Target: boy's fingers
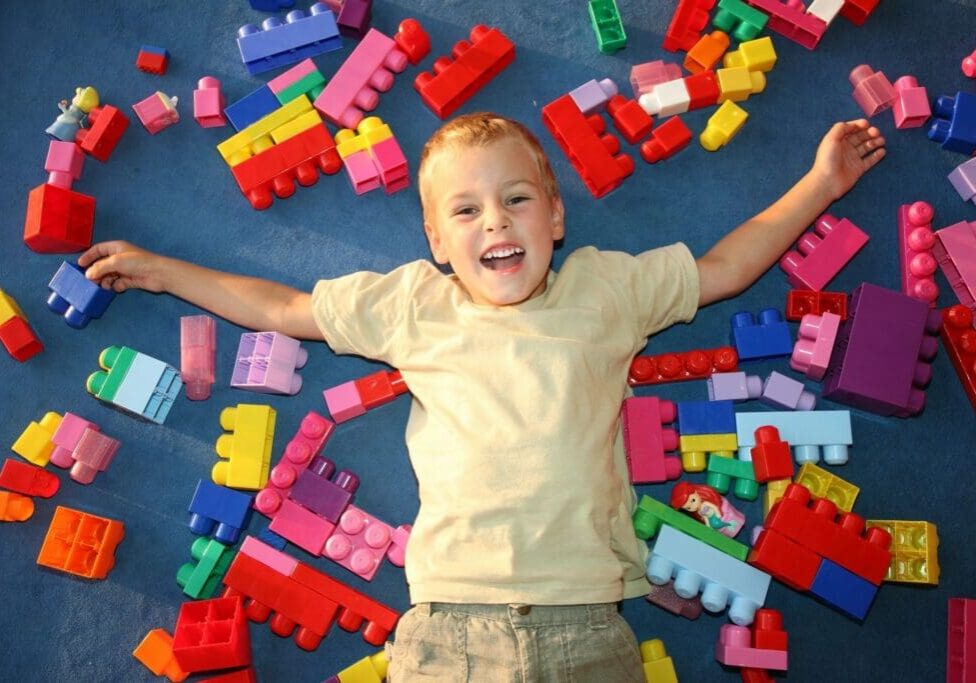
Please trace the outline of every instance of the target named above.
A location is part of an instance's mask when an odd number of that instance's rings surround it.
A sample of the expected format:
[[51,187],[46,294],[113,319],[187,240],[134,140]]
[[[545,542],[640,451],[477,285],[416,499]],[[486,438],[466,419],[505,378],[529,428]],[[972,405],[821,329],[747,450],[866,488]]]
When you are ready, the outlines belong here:
[[94,245],[84,252],[78,259],[78,265],[84,267],[100,258],[116,252],[117,242],[113,241],[101,242]]
[[865,171],[871,168],[886,156],[886,149],[883,147],[878,147],[867,154],[867,155],[861,158],[865,165]]

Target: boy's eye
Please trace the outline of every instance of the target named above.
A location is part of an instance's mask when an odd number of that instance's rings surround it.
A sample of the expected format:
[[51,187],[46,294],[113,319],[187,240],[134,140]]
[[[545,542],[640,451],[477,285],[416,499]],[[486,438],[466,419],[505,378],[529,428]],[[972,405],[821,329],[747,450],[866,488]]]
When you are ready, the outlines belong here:
[[454,211],[453,215],[473,215],[476,211],[475,207],[468,206],[458,208]]
[[509,199],[509,204],[515,204],[523,202],[529,200],[529,197],[519,195]]

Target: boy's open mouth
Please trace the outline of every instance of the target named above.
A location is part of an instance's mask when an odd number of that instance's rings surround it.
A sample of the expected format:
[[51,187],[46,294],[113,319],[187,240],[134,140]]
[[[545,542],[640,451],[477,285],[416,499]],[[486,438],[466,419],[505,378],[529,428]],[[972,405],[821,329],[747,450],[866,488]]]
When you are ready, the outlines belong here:
[[503,270],[515,267],[523,261],[525,253],[523,248],[512,246],[505,246],[492,249],[483,255],[480,259],[481,264],[485,267],[492,270]]

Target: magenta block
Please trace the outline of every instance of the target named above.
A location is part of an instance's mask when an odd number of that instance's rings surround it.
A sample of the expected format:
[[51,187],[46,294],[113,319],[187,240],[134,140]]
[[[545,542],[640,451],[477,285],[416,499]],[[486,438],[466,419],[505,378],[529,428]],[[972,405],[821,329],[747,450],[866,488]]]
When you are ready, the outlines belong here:
[[323,393],[326,404],[333,419],[337,423],[341,423],[365,413],[366,411],[354,381],[350,381],[324,391]]
[[308,466],[312,459],[319,455],[335,427],[334,423],[311,410],[303,419],[296,434],[287,445],[281,459],[270,472],[268,483],[256,496],[253,507],[269,518],[274,518],[284,501],[288,499],[291,490],[300,475]]
[[368,581],[372,580],[393,540],[393,528],[362,510],[350,504],[342,514],[331,537],[327,540],[322,554]]
[[618,89],[615,83],[609,78],[605,78],[598,81],[594,79],[586,82],[568,93],[585,117],[605,109],[611,97],[618,94]]
[[285,576],[291,576],[299,561],[281,552],[252,536],[246,536],[240,548],[240,552],[249,556],[271,568]]
[[936,232],[937,241],[933,248],[933,252],[947,280],[961,303],[971,309],[976,310],[976,221],[972,222],[961,221]]
[[357,39],[362,38],[368,29],[371,20],[372,0],[343,0],[340,9],[337,13],[336,21],[340,34]]
[[84,161],[84,155],[79,145],[72,142],[67,142],[51,139],[44,167],[49,174],[48,184],[70,190],[74,181],[81,177]]
[[826,213],[816,220],[813,230],[804,234],[796,244],[796,250],[790,251],[780,259],[779,265],[786,274],[789,282],[793,288],[821,291],[857,253],[868,241],[868,235],[847,219],[838,219]]
[[810,50],[814,49],[822,38],[827,28],[827,23],[817,16],[807,13],[804,3],[799,0],[748,0],[748,4],[770,16],[765,27],[771,31],[776,32]]
[[852,95],[855,100],[866,116],[870,117],[891,107],[897,99],[897,94],[894,88],[882,71],[873,71],[869,65],[859,65],[850,72],[849,79],[854,88]]
[[964,201],[972,201],[976,204],[976,159],[969,159],[958,166],[949,174],[948,178],[953,187]]
[[805,314],[801,320],[798,336],[790,361],[790,367],[794,370],[801,372],[811,379],[820,381],[826,372],[835,343],[841,320],[840,316],[826,311],[823,315]]
[[278,332],[242,333],[230,385],[234,387],[262,393],[295,395],[301,390],[302,380],[296,371],[304,366],[307,360],[307,351],[301,348],[298,341]]
[[930,363],[937,350],[937,334],[941,319],[938,311],[930,310],[925,303],[869,283],[863,283],[853,291],[847,320],[841,325],[836,344],[823,384],[822,397],[878,414],[905,417],[918,414],[925,407],[924,387],[928,384],[932,373]]
[[774,371],[765,380],[760,401],[765,404],[790,410],[808,411],[814,409],[816,405],[816,398],[814,394],[806,390],[804,385],[800,382]]
[[90,484],[98,473],[106,470],[110,465],[120,444],[117,440],[111,438],[96,430],[86,429],[83,433],[76,446],[72,456],[76,462],[71,466],[70,474],[71,478],[81,484]]
[[269,526],[270,530],[305,550],[314,556],[320,555],[326,542],[334,529],[334,524],[291,500],[284,500]]
[[359,485],[359,477],[347,470],[341,470],[335,473],[334,480],[329,480],[336,468],[334,463],[326,457],[317,456],[299,476],[289,495],[291,499],[333,523],[337,522],[342,512],[346,509]]
[[409,539],[410,533],[412,529],[412,525],[400,525],[394,531],[392,537],[392,542],[387,554],[391,563],[399,567],[403,567],[405,563],[405,554]]
[[405,188],[409,186],[409,172],[406,158],[395,137],[391,137],[374,144],[369,149],[385,191],[388,195]]
[[55,446],[50,459],[51,463],[61,468],[70,468],[75,462],[73,453],[79,441],[86,430],[99,431],[99,426],[72,413],[66,412],[51,439]]
[[743,372],[727,372],[725,373],[715,373],[706,378],[708,397],[710,401],[728,400],[741,401],[758,398],[762,393],[762,379],[757,375],[748,375]]
[[367,150],[360,150],[346,156],[343,160],[343,166],[356,194],[360,195],[378,188],[381,184],[380,175],[371,156]]
[[920,127],[931,117],[931,108],[926,89],[918,84],[915,76],[903,76],[896,80],[893,86],[897,96],[893,106],[893,112],[896,128],[903,129]]
[[193,104],[194,118],[201,127],[208,128],[224,126],[228,123],[223,112],[226,103],[225,98],[221,90],[221,85],[219,79],[209,76],[205,76],[198,80],[198,86],[193,95]]
[[683,74],[680,65],[672,63],[667,63],[661,60],[649,62],[631,66],[630,79],[635,99],[639,99],[641,95],[650,92],[658,84],[682,78]]
[[727,666],[745,667],[757,669],[770,669],[783,671],[787,669],[788,658],[786,650],[760,649],[751,646],[751,633],[749,628],[732,624],[723,624],[720,628],[719,640],[716,644],[715,656],[717,661]]
[[178,101],[178,97],[170,97],[159,91],[157,91],[148,97],[132,106],[139,120],[150,134],[154,135],[164,129],[176,123],[180,120],[179,114],[176,108]]
[[676,418],[676,407],[673,402],[652,397],[629,397],[623,401],[621,417],[627,461],[632,483],[660,483],[678,478],[682,470],[680,458],[672,456],[665,456],[665,451],[675,451],[678,447],[678,435],[676,431],[662,426],[674,422]]
[[921,201],[900,206],[898,213],[898,230],[901,271],[902,293],[927,303],[930,308],[935,306],[939,291],[934,276],[938,265],[933,250],[936,239],[931,227],[934,211],[931,205],[925,202]]
[[186,397],[191,400],[207,400],[210,396],[215,377],[216,327],[214,319],[206,315],[194,315],[180,318],[181,378],[186,387]]
[[317,67],[310,57],[300,62],[278,76],[268,81],[267,85],[273,93],[278,94],[308,75],[318,71]]

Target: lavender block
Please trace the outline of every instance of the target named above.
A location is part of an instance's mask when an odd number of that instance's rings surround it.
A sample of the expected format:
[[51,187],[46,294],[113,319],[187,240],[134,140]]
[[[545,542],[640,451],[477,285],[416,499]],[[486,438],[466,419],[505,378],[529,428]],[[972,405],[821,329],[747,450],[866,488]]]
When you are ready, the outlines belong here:
[[784,408],[790,410],[798,410],[805,411],[814,409],[816,404],[816,398],[814,394],[806,390],[803,383],[774,371],[765,380],[760,401],[768,405]]
[[730,400],[735,402],[759,398],[762,393],[762,381],[758,375],[748,375],[744,372],[730,372],[726,373],[714,373],[706,380],[709,401]]

